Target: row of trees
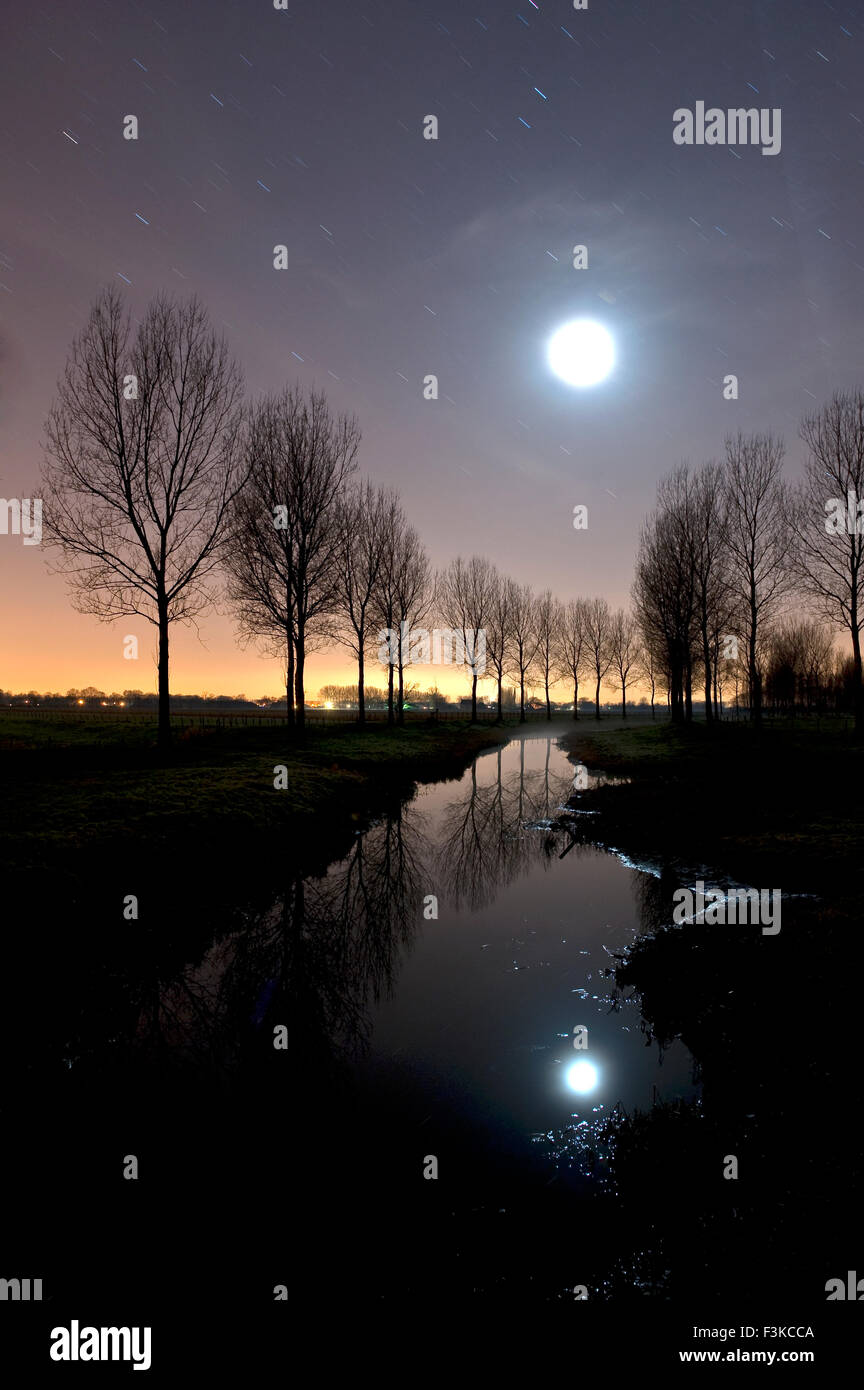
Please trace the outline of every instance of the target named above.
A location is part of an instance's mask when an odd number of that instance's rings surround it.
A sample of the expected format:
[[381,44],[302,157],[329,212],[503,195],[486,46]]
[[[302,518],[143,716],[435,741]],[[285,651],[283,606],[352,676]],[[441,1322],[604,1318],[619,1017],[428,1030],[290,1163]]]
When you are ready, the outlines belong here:
[[[818,621],[792,618],[779,623],[767,642],[765,668],[765,704],[774,714],[851,710],[854,705],[854,661],[836,650],[832,636]],[[156,707],[157,694],[136,689],[110,692],[91,686],[53,692],[0,690],[0,705],[68,708],[71,704],[97,708],[104,705],[134,708]],[[256,701],[244,695],[216,695],[207,691],[194,695],[172,694],[172,708],[184,711],[213,708],[284,708],[284,695]],[[622,710],[626,714],[626,692],[633,685],[632,675],[651,691],[652,716],[658,693],[656,678],[653,684],[650,657],[642,644],[636,665],[628,672],[626,663],[612,662],[606,684],[615,679],[622,694]],[[328,684],[318,691],[318,703],[356,708],[358,695],[356,684]],[[428,690],[406,684],[406,702],[435,710],[448,708],[454,702],[436,687]],[[745,688],[738,683],[739,667],[732,661],[721,664],[720,690],[727,690],[736,707]],[[391,693],[387,688],[367,685],[364,694],[366,708],[388,709]],[[536,710],[540,705],[536,692],[542,688],[542,671],[538,668],[531,674],[529,706]],[[502,692],[503,711],[512,713],[518,709],[518,690],[507,685]],[[578,683],[572,699],[586,709],[593,702],[578,696]],[[561,634],[578,632],[575,627],[565,627]],[[620,664],[624,668],[625,680],[621,679]]]
[[805,643],[820,677],[831,648],[830,629],[842,631],[851,643],[856,730],[864,728],[861,648],[863,535],[858,529],[857,498],[864,498],[864,395],[837,393],[827,405],[803,420],[800,433],[808,451],[803,479],[792,488],[782,478],[784,445],[769,433],[727,438],[725,459],[694,470],[682,464],[660,483],[656,508],[643,527],[636,562],[633,594],[635,611],[649,657],[668,685],[673,720],[691,719],[694,685],[703,690],[706,720],[716,719],[722,661],[741,661],[751,716],[757,724],[762,717],[765,681],[779,629],[793,607],[808,606],[829,631],[808,625],[784,629],[786,642]]
[[47,456],[43,478],[43,533],[70,579],[75,605],[105,621],[141,615],[158,629],[159,741],[169,741],[169,639],[173,622],[195,622],[208,606],[225,599],[236,617],[241,639],[279,658],[284,668],[288,722],[304,725],[306,658],[323,644],[342,643],[356,660],[359,719],[364,720],[368,663],[384,628],[396,633],[388,663],[388,718],[401,720],[414,632],[434,625],[483,636],[484,651],[468,651],[473,714],[479,679],[494,679],[500,715],[508,679],[516,686],[522,719],[527,691],[539,684],[551,716],[551,689],[566,681],[577,716],[580,681],[590,681],[598,717],[602,682],[615,679],[626,715],[628,690],[638,680],[666,693],[675,720],[692,718],[694,688],[702,691],[709,721],[721,710],[724,678],[741,670],[752,716],[760,719],[769,660],[772,700],[783,685],[790,651],[824,686],[826,655],[816,656],[817,639],[785,627],[786,658],[772,656],[790,597],[806,597],[819,618],[846,630],[851,639],[856,723],[861,727],[860,576],[862,537],[825,527],[826,496],[864,495],[864,396],[839,396],[801,427],[811,455],[803,482],[791,491],[782,479],[783,444],[766,434],[729,439],[724,462],[676,469],[663,480],[639,541],[631,611],[612,611],[602,597],[560,601],[548,590],[536,595],[481,556],[459,557],[437,575],[396,493],[357,476],[360,434],[356,419],[333,414],[323,394],[292,387],[248,405],[239,368],[196,299],[183,304],[159,296],[135,324],[112,289],[96,302],[84,332],[75,340],[47,425]]
[[[434,710],[445,709],[454,701],[436,687],[426,690],[412,684],[404,686],[404,702],[412,705],[427,706]],[[327,684],[319,689],[318,696],[320,702],[354,707],[358,700],[358,690],[356,685]],[[393,691],[388,687],[366,686],[364,693],[364,700],[367,707],[392,709]],[[515,692],[511,687],[503,692],[504,708],[515,708]]]

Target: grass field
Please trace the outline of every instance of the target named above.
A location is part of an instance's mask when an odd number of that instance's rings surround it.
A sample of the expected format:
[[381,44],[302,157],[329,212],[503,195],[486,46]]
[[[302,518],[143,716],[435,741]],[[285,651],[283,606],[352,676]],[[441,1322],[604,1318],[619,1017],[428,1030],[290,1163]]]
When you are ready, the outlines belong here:
[[[375,725],[363,730],[348,725],[309,729],[301,742],[281,725],[225,729],[195,726],[177,729],[173,748],[165,758],[155,747],[155,722],[124,719],[83,721],[74,716],[35,720],[4,713],[0,718],[2,860],[9,869],[47,868],[74,855],[145,848],[192,852],[235,850],[257,837],[277,835],[294,846],[312,841],[334,847],[388,799],[406,794],[414,782],[458,776],[476,753],[504,736],[491,726],[411,724],[400,730]],[[287,789],[274,790],[274,768],[287,767]]]
[[744,723],[727,722],[711,728],[701,722],[680,730],[667,723],[630,728],[583,725],[565,735],[564,745],[590,767],[614,771],[632,778],[630,786],[602,789],[592,795],[598,813],[592,828],[602,840],[637,851],[715,864],[745,882],[770,880],[789,891],[824,892],[833,898],[861,891],[864,826],[860,782],[864,769],[864,745],[855,739],[847,719],[770,722],[759,731]]

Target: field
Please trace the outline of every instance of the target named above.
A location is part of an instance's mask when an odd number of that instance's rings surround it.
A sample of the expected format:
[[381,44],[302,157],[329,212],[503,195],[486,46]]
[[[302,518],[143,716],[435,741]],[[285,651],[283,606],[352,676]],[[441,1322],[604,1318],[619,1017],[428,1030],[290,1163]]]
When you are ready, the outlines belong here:
[[835,900],[861,893],[864,852],[864,820],[859,786],[864,767],[864,746],[855,738],[848,718],[768,720],[760,731],[745,723],[725,722],[712,728],[700,722],[679,730],[666,723],[629,728],[596,726],[586,721],[565,734],[565,746],[588,765],[631,777],[630,786],[604,788],[593,794],[592,804],[599,812],[591,829],[601,840],[643,853],[717,865],[743,882],[770,881],[793,892],[823,892]]
[[[301,740],[279,722],[221,727],[175,718],[175,743],[166,759],[155,749],[155,720],[129,717],[88,719],[62,713],[37,719],[5,712],[0,715],[0,746],[3,772],[2,857],[10,870],[49,868],[79,856],[132,849],[211,852],[228,847],[236,855],[250,840],[275,835],[294,848],[321,836],[323,816],[333,849],[388,798],[405,794],[416,780],[435,780],[459,775],[477,751],[498,742],[504,735],[492,726],[472,727],[464,720],[436,724],[413,722],[399,730],[376,724],[362,730],[350,725],[312,726]],[[275,767],[287,768],[287,788],[274,789]]]

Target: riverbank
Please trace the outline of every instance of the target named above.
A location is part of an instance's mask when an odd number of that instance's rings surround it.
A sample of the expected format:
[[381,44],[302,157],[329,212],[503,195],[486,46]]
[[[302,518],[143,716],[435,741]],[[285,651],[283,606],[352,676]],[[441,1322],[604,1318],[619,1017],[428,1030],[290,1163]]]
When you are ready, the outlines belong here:
[[597,813],[586,827],[587,838],[638,855],[709,866],[745,883],[780,885],[785,892],[823,894],[836,904],[861,894],[864,857],[864,821],[858,781],[864,769],[864,750],[844,724],[822,720],[818,724],[768,725],[760,731],[731,722],[712,727],[699,723],[677,730],[667,722],[631,728],[586,724],[568,730],[561,741],[568,754],[591,770],[602,769],[630,779],[629,784],[605,787],[589,793],[584,805]]
[[[696,1059],[703,1090],[699,1104],[662,1104],[626,1117],[613,1133],[612,1210],[633,1243],[634,1264],[625,1269],[620,1294],[625,1297],[636,1268],[646,1293],[685,1301],[691,1289],[759,1304],[769,1288],[790,1307],[803,1296],[814,1307],[834,1267],[843,1268],[849,1192],[860,1182],[864,1164],[854,1111],[858,1045],[855,1009],[845,1003],[843,981],[857,979],[861,968],[860,901],[864,829],[857,783],[864,753],[841,724],[825,722],[753,729],[743,725],[635,728],[586,726],[568,731],[561,743],[575,760],[630,780],[583,792],[580,839],[613,848],[637,863],[652,860],[660,875],[642,875],[639,888],[644,934],[613,962],[615,984],[622,995],[638,994],[646,1039],[662,1048],[678,1037]],[[671,924],[673,889],[693,879],[679,867],[704,865],[716,879],[781,889],[785,898],[781,932],[769,937],[751,925]]]
[[234,857],[264,841],[280,845],[282,854],[311,856],[324,867],[372,816],[410,793],[412,784],[458,777],[477,753],[506,739],[506,734],[491,726],[413,724],[404,728],[341,726],[310,729],[301,741],[283,726],[230,729],[181,729],[167,759],[156,751],[151,725],[120,720],[93,726],[60,717],[35,724],[4,716],[0,721],[4,789],[0,809],[0,863],[11,872],[68,869],[80,874],[89,861],[151,854],[190,865],[190,860],[227,853]]

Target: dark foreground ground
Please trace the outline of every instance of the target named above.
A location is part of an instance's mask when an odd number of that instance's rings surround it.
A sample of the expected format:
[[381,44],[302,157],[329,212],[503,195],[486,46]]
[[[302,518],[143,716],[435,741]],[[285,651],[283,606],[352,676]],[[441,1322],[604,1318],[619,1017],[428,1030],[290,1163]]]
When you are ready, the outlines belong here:
[[864,886],[864,741],[856,740],[847,719],[767,720],[763,730],[732,721],[709,727],[702,722],[677,730],[666,721],[627,728],[619,719],[614,726],[581,719],[564,734],[563,745],[587,766],[633,778],[619,796],[617,788],[600,789],[592,796],[591,807],[599,812],[591,836],[609,843],[637,843],[643,853],[704,863],[713,862],[744,883],[770,880],[790,892],[823,892],[836,901],[850,896],[857,902]]
[[[155,746],[155,721],[86,722],[61,715],[39,722],[0,712],[0,775],[3,793],[0,809],[0,866],[12,870],[80,868],[83,859],[130,853],[135,860],[164,861],[166,873],[177,858],[185,866],[192,855],[241,854],[271,839],[285,853],[327,852],[329,858],[388,797],[404,795],[416,780],[432,781],[459,776],[474,754],[505,736],[492,726],[472,727],[467,723],[416,723],[390,730],[383,725],[312,727],[301,737],[277,723],[268,727],[225,728],[178,725],[170,752],[162,755]],[[285,766],[284,788],[274,788],[277,767]]]
[[[656,868],[643,880],[645,933],[614,971],[618,988],[640,993],[648,1040],[661,1046],[680,1036],[697,1059],[703,1084],[701,1104],[658,1108],[630,1118],[618,1131],[614,1170],[621,1211],[653,1258],[652,1285],[684,1303],[688,1287],[712,1291],[718,1304],[734,1305],[736,1296],[758,1308],[776,1299],[789,1310],[837,1274],[862,1266],[860,1196],[864,1168],[860,1115],[862,904],[864,812],[859,787],[864,748],[841,726],[803,722],[756,731],[745,725],[598,729],[587,724],[565,735],[573,759],[631,780],[580,795],[585,837]],[[751,926],[672,924],[673,892],[701,873],[706,879],[783,891],[782,931],[770,937]],[[738,1179],[720,1178],[727,1154],[738,1158]]]
[[[617,988],[642,994],[648,1046],[682,1037],[701,1068],[702,1104],[661,1106],[615,1123],[580,1170],[548,1186],[480,1148],[451,1078],[431,1079],[437,1113],[446,1117],[455,1184],[411,1181],[424,1115],[410,1133],[393,1119],[414,1101],[354,1089],[333,1035],[353,1021],[355,975],[382,974],[402,909],[385,892],[396,871],[383,865],[380,898],[321,922],[309,919],[307,886],[372,817],[397,814],[415,779],[457,776],[495,730],[330,731],[293,747],[278,730],[227,731],[183,740],[165,765],[145,737],[120,730],[98,741],[59,727],[38,734],[3,723],[5,932],[0,987],[2,1189],[6,1196],[0,1277],[43,1277],[49,1308],[14,1309],[16,1336],[34,1316],[45,1322],[152,1323],[171,1375],[236,1352],[286,1369],[313,1350],[323,1367],[360,1316],[367,1342],[350,1344],[369,1365],[368,1337],[389,1339],[397,1317],[436,1342],[455,1318],[493,1319],[495,1344],[516,1335],[530,1353],[537,1317],[555,1316],[580,1364],[596,1351],[607,1369],[669,1364],[694,1342],[691,1326],[814,1325],[822,1370],[845,1345],[855,1308],[813,1296],[831,1278],[864,1267],[860,1223],[860,805],[854,791],[861,752],[845,735],[804,730],[620,729],[555,726],[589,767],[626,772],[632,783],[590,793],[584,836],[663,865],[645,884],[645,935],[614,972]],[[816,895],[790,903],[776,938],[729,927],[669,929],[669,904],[683,864],[697,862],[757,885]],[[590,1299],[564,1297],[575,1264],[583,1272]],[[288,1024],[288,1053],[273,1049],[273,1028]],[[288,791],[273,790],[274,765],[288,767]],[[727,1155],[737,1156],[739,1179],[722,1178]],[[122,1177],[130,1155],[139,1161],[138,1181]],[[126,896],[138,897],[138,918],[124,918]]]

